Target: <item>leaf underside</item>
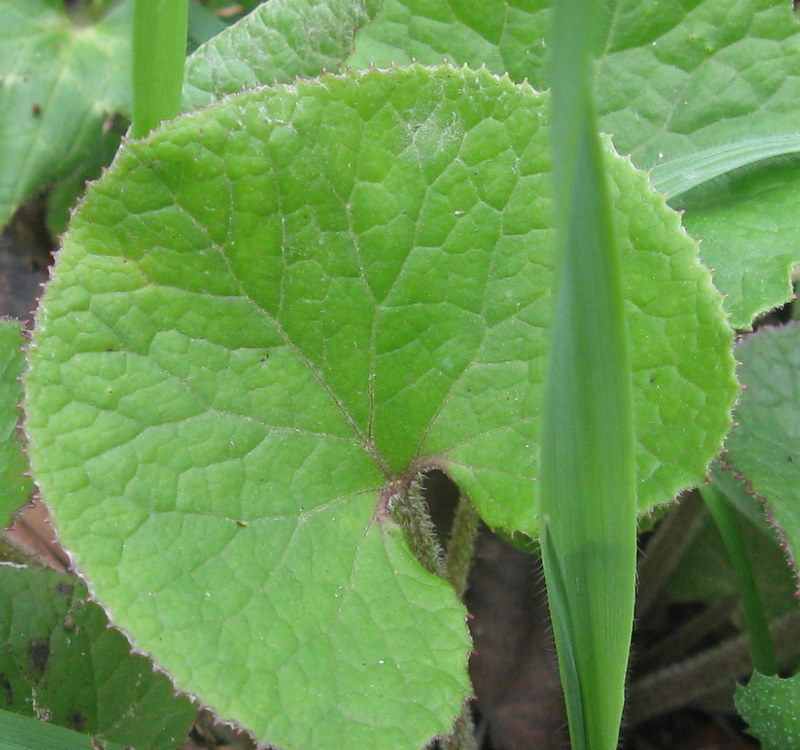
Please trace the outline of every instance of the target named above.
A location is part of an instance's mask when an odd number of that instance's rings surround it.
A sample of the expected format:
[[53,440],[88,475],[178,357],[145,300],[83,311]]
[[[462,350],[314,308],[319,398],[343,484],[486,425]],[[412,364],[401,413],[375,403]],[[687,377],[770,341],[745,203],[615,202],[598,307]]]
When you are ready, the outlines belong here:
[[[76,214],[38,316],[27,381],[32,461],[63,538],[115,619],[189,692],[283,748],[418,748],[436,733],[445,733],[468,693],[465,612],[446,585],[414,560],[386,509],[416,472],[435,465],[449,472],[491,525],[535,536],[536,441],[551,308],[549,154],[543,95],[486,72],[415,68],[372,71],[244,93],[169,124],[144,141],[129,144]],[[615,157],[611,162],[613,201],[624,261],[634,365],[640,502],[644,511],[700,479],[727,429],[735,387],[729,337],[718,297],[676,217],[629,164]]]
[[[755,571],[760,596],[769,619],[780,617],[796,607],[794,574],[787,565],[785,552],[779,548],[776,531],[765,523],[763,509],[754,500],[746,485],[731,472],[722,470],[720,462],[715,460],[709,473],[712,482],[735,506],[740,518],[742,537],[750,558],[759,561]],[[686,552],[665,585],[665,594],[674,599],[716,601],[737,596],[738,587],[724,544],[712,519],[706,515]]]

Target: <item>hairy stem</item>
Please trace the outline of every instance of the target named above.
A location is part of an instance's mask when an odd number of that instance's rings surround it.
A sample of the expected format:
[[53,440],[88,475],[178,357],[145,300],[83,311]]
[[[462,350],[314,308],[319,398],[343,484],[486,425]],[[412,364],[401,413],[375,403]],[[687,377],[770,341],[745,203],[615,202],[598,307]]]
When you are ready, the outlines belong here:
[[639,562],[636,614],[637,620],[641,620],[656,599],[661,589],[694,541],[696,535],[704,522],[703,504],[698,492],[692,492],[682,499],[679,505],[666,516],[658,525]]
[[447,549],[445,564],[446,578],[454,588],[459,599],[463,600],[474,555],[474,549],[480,517],[472,504],[466,497],[460,496]]
[[[632,724],[644,721],[697,702],[724,689],[730,693],[736,681],[752,671],[748,638],[743,634],[730,639],[714,649],[710,649],[640,679],[631,685],[628,718]],[[772,622],[769,629],[776,646],[778,663],[800,654],[800,641],[796,638],[800,624],[800,610],[794,610]]]
[[410,482],[407,493],[403,497],[399,493],[394,495],[390,504],[390,511],[393,518],[403,530],[407,541],[412,551],[427,570],[447,580],[443,551],[438,539],[437,534],[422,493],[422,486],[419,477]]

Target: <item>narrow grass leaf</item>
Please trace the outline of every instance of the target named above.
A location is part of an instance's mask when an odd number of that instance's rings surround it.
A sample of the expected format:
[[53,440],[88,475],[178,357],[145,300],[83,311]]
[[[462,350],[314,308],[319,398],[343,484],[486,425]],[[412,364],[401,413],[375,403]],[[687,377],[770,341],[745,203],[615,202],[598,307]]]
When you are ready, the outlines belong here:
[[705,149],[661,163],[650,169],[650,179],[653,187],[666,195],[667,199],[671,200],[697,187],[740,168],[762,162],[768,159],[800,153],[800,136],[795,134],[739,140]]
[[541,449],[540,526],[544,534],[543,558],[574,750],[612,750],[616,747],[621,717],[634,603],[636,518],[631,388],[620,270],[615,244],[602,154],[593,107],[591,62],[588,52],[592,26],[591,7],[575,15],[565,1],[554,6],[552,41],[553,57],[552,142],[557,255],[560,260],[551,351],[544,403]]
[[0,733],[3,750],[95,750],[99,748],[106,750],[124,750],[121,745],[104,743],[99,745],[89,736],[33,718],[20,715],[0,709]]

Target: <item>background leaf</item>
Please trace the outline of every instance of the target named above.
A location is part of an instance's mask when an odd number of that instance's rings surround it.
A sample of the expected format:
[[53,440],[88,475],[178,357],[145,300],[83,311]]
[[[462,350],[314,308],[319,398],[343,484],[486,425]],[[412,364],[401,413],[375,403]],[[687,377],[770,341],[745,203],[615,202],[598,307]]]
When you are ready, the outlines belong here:
[[130,70],[130,28],[132,0],[122,0],[94,25],[82,26],[72,20],[61,0],[0,0],[0,15],[4,19],[0,31],[0,143],[0,226],[5,224],[18,204],[32,195],[37,188],[66,176],[92,154],[102,136],[105,120],[114,113],[129,110]]
[[21,324],[15,321],[0,318],[0,528],[10,525],[13,513],[27,503],[33,490],[32,482],[26,475],[28,468],[28,463],[23,451],[18,430],[20,411],[18,407],[22,399],[22,386],[19,381],[24,364],[23,347],[24,343]]
[[109,628],[107,620],[99,605],[88,602],[85,585],[76,577],[45,570],[0,563],[0,707],[121,744],[156,750],[173,750],[187,735],[197,709],[188,698],[176,696],[167,676],[154,672],[151,663],[144,656],[131,654],[129,645],[120,632]]
[[337,72],[343,69],[343,63],[352,54],[355,32],[374,16],[382,0],[328,0],[322,3],[315,0],[271,0],[232,27],[220,33],[188,58],[186,68],[183,101],[185,110],[209,104],[222,96],[261,84],[274,82],[289,83],[296,78],[313,78],[325,71]]
[[800,236],[800,222],[796,221],[799,184],[796,179],[800,158],[784,158],[740,170],[710,185],[682,197],[677,204],[686,210],[683,221],[690,234],[703,238],[702,253],[704,261],[715,270],[714,283],[729,296],[726,305],[731,314],[730,322],[734,327],[747,329],[758,314],[784,304],[792,297],[792,269],[800,260],[798,240]]
[[[445,468],[492,524],[537,533],[531,496],[544,359],[551,311],[549,169],[542,96],[485,72],[414,69],[373,72],[244,93],[169,124],[142,142],[131,143],[94,187],[73,221],[40,311],[28,378],[27,421],[36,473],[66,543],[115,618],[183,687],[272,742],[289,747],[418,747],[434,734],[447,732],[467,692],[465,614],[449,587],[414,560],[386,509],[401,501],[410,479],[426,468]],[[725,433],[736,384],[718,297],[676,217],[628,163],[612,159],[613,195],[624,249],[641,424],[639,457],[643,508],[667,498],[679,487],[699,480]]]
[[737,708],[750,726],[749,731],[761,741],[762,750],[784,750],[800,745],[800,674],[791,678],[769,677],[755,672],[748,685],[737,687],[735,698]]
[[[91,746],[91,739],[85,735],[32,718],[0,709],[0,729],[2,733],[5,750],[89,750]],[[103,750],[122,750],[122,746],[114,744],[104,743]]]
[[[754,568],[759,591],[768,617],[774,619],[797,607],[794,576],[786,564],[785,553],[778,545],[779,539],[774,529],[765,522],[763,511],[743,482],[735,477],[732,471],[721,471],[719,461],[715,461],[709,473],[713,484],[722,489],[740,514],[740,524],[744,541],[750,558],[755,561]],[[669,597],[687,600],[693,599],[711,601],[737,596],[738,588],[729,559],[721,538],[710,516],[703,510],[703,519],[697,534],[668,579],[665,590]]]
[[[645,0],[607,0],[596,30],[596,54],[598,58],[597,104],[601,130],[612,135],[616,148],[644,170],[700,150],[746,139],[797,134],[796,104],[800,97],[800,27],[792,16],[791,4],[780,0],[697,0],[688,5]],[[499,75],[507,72],[516,81],[526,78],[539,89],[548,88],[546,39],[548,2],[541,0],[513,0],[488,4],[475,0],[453,4],[443,0],[387,0],[372,22],[357,34],[351,65],[403,63],[413,59],[433,65],[444,59],[477,67],[484,64]],[[748,327],[756,314],[785,302],[791,295],[789,276],[792,264],[800,263],[800,233],[788,217],[797,214],[797,197],[800,191],[795,163],[783,169],[748,169],[749,180],[723,180],[724,191],[711,193],[701,202],[687,204],[686,226],[703,241],[702,258],[716,270],[715,283],[729,298],[726,304],[735,327]]]
[[767,503],[768,517],[785,541],[789,558],[795,568],[800,550],[800,458],[797,447],[800,440],[800,324],[793,323],[779,328],[763,328],[747,338],[737,347],[736,354],[742,365],[739,371],[741,382],[745,387],[735,412],[735,419],[740,425],[730,433],[727,443],[727,461]]

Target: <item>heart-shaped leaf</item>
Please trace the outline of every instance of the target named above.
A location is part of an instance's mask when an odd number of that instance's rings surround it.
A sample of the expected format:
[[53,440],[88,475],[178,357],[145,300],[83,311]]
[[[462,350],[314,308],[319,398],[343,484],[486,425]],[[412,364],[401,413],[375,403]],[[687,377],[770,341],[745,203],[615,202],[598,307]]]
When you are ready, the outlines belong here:
[[[40,309],[30,359],[27,406],[33,465],[63,538],[114,617],[185,688],[262,738],[288,748],[417,748],[449,726],[467,692],[464,611],[446,585],[414,560],[389,513],[417,474],[435,466],[449,472],[491,525],[534,535],[537,440],[552,299],[549,155],[544,96],[483,71],[414,68],[348,74],[242,94],[168,124],[142,142],[129,143],[77,213]],[[635,374],[640,502],[644,510],[700,479],[727,429],[736,383],[720,300],[677,218],[630,163],[609,155],[615,220],[624,261]]]

